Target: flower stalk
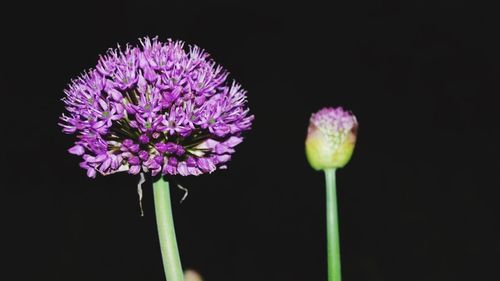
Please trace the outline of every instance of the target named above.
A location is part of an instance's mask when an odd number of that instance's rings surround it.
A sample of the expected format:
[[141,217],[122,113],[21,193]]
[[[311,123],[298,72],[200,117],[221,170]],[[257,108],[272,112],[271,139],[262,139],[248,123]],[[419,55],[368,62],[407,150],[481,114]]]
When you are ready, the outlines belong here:
[[325,169],[326,191],[326,215],[327,221],[326,225],[327,229],[327,252],[328,274],[328,281],[341,281],[341,268],[340,251],[339,228],[338,212],[336,190],[336,169]]
[[336,188],[336,170],[345,166],[349,161],[351,157],[356,143],[358,124],[356,117],[349,111],[344,110],[342,107],[332,108],[324,108],[311,115],[305,146],[306,156],[312,168],[319,171],[324,171],[326,183],[326,208],[327,250],[328,281],[341,281],[341,267],[338,212]]
[[173,218],[171,204],[169,183],[161,177],[153,183],[153,188],[156,219],[159,237],[161,252],[166,279],[168,281],[184,281],[184,277],[177,244]]
[[162,257],[167,281],[183,281],[183,273],[177,245],[170,199],[169,183],[161,176],[178,175],[183,176],[209,174],[220,169],[226,169],[235,149],[243,140],[242,134],[250,129],[254,118],[247,107],[246,91],[235,81],[230,81],[228,72],[214,61],[207,52],[196,46],[185,46],[185,42],[168,39],[165,43],[153,37],[139,39],[141,44],[109,49],[106,54],[100,56],[96,66],[84,72],[70,82],[62,99],[67,111],[60,116],[63,133],[76,135],[76,140],[68,152],[81,157],[80,167],[85,169],[88,177],[95,178],[98,173],[105,176],[119,172],[127,172],[133,175],[142,175],[138,188],[139,197],[142,198],[143,175],[160,176],[153,184],[156,218]]

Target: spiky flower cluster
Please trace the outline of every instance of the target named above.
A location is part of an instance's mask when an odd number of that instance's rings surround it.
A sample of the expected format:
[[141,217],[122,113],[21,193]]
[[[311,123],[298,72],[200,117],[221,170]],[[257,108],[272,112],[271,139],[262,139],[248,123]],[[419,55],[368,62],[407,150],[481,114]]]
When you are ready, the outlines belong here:
[[311,165],[318,170],[343,167],[350,159],[353,151],[357,135],[358,122],[355,116],[350,112],[345,110],[341,107],[335,108],[324,108],[313,114],[310,119],[310,123],[308,129],[308,135],[306,141],[306,154]]
[[242,141],[241,133],[250,129],[253,118],[246,106],[246,92],[236,82],[228,83],[228,72],[211,60],[206,52],[195,46],[190,46],[188,51],[184,50],[184,42],[168,40],[165,44],[156,39],[142,38],[140,46],[112,49],[99,59],[97,66],[74,80],[65,91],[64,103],[68,114],[62,114],[60,125],[65,133],[78,135],[75,145],[69,149],[70,153],[82,156],[81,167],[87,170],[87,175],[94,178],[97,171],[104,175],[120,171],[127,171],[131,174],[151,171],[152,175],[198,175],[212,172],[218,168],[225,168],[225,163],[229,161],[236,145]]

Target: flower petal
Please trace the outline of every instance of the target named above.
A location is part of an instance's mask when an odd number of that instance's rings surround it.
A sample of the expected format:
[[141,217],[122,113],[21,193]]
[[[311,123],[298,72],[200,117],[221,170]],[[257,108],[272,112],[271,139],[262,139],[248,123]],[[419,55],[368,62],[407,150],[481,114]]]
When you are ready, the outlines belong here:
[[83,155],[85,151],[83,146],[79,145],[76,145],[74,146],[69,149],[68,150],[69,153],[80,156],[81,155]]
[[140,170],[141,170],[141,166],[139,165],[134,165],[130,167],[128,172],[131,174],[135,174],[133,175],[139,174]]
[[87,176],[90,178],[95,178],[96,174],[96,170],[94,168],[90,167],[87,170]]
[[114,100],[118,102],[122,100],[123,99],[123,95],[117,90],[112,88],[113,89],[109,89],[107,92]]

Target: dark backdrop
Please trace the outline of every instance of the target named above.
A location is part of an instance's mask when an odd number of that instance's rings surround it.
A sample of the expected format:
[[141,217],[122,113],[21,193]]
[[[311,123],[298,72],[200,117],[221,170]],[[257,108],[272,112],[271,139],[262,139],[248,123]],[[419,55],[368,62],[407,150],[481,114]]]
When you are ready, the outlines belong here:
[[328,5],[310,1],[276,3],[252,1],[163,1],[67,1],[63,3],[2,3],[1,44],[2,179],[2,234],[6,233],[2,280],[164,280],[154,219],[150,181],[145,188],[145,217],[140,218],[135,187],[137,178],[124,174],[88,179],[78,165],[79,159],[65,152],[73,138],[61,133],[57,123],[63,108],[60,99],[69,80],[96,63],[98,55],[117,44],[138,43],[137,38],[145,35],[179,39],[202,46],[248,90],[249,105],[256,119],[243,144],[239,146],[229,169],[206,176],[173,179],[191,191],[183,205],[178,203],[183,193],[173,189],[176,227],[184,267],[199,269],[208,281],[239,280],[326,280],[323,175],[310,169],[304,155],[304,141],[310,113],[322,107],[342,105],[353,110],[360,121],[359,140],[352,160],[338,175],[344,280],[394,281],[495,280],[499,250],[498,228],[499,147],[497,103],[500,56],[496,24],[497,10],[481,4],[458,1],[358,1]]

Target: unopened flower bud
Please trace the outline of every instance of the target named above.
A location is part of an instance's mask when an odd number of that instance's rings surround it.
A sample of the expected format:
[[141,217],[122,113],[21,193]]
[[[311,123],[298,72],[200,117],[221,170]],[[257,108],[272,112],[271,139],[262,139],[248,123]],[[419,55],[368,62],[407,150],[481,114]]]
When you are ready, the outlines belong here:
[[185,281],[203,281],[203,279],[201,275],[197,272],[195,270],[189,269],[184,272],[184,277]]
[[341,107],[335,108],[324,108],[311,116],[305,145],[307,158],[310,164],[314,169],[319,170],[341,168],[347,164],[351,157],[355,146],[358,124],[355,116]]

